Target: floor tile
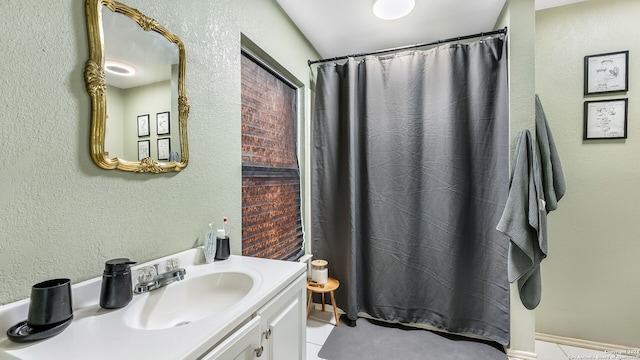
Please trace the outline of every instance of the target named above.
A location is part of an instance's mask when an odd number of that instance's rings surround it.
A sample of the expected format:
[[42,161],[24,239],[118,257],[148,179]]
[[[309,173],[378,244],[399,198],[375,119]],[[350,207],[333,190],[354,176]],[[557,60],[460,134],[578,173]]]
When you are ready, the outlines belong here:
[[568,355],[569,359],[599,360],[612,359],[634,359],[634,357],[624,356],[622,352],[606,352],[587,349],[581,348],[565,345],[559,345],[560,348]]
[[612,358],[618,360],[638,360],[640,357],[640,350],[636,349],[632,349],[634,350],[611,350],[610,352],[606,353],[608,357],[604,359],[610,359]]
[[323,346],[311,343],[307,343],[306,359],[309,360],[324,360],[317,356],[319,352],[322,347]]
[[568,357],[557,344],[539,341],[535,341],[535,350],[538,356],[538,360],[568,360]]
[[335,326],[327,322],[319,321],[315,319],[309,318],[307,321],[307,342],[321,346],[322,346],[331,332]]
[[321,311],[320,305],[317,305],[317,308],[312,307],[311,313],[309,315],[309,319],[313,319],[322,322],[329,323],[333,325],[336,323],[334,314],[331,306],[326,306],[324,312]]

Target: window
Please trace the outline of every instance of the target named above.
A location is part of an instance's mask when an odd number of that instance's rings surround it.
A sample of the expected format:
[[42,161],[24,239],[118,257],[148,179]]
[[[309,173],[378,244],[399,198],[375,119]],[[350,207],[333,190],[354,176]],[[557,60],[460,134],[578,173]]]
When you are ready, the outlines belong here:
[[297,156],[297,128],[298,110],[297,89],[243,52],[241,65],[242,141],[242,172],[243,176],[242,193],[242,255],[287,260],[296,260],[304,254],[301,212],[300,183],[300,174]]

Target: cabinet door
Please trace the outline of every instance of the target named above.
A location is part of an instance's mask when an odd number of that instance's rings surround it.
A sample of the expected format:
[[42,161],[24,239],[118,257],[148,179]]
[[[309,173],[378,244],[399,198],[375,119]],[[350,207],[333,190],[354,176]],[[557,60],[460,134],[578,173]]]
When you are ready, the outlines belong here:
[[264,352],[268,355],[266,359],[271,360],[304,360],[306,357],[306,293],[305,286],[306,276],[303,275],[270,302],[258,312],[262,319],[262,329]]
[[257,316],[241,328],[232,334],[218,346],[200,359],[205,360],[255,360],[257,356],[262,355],[262,349],[260,349],[260,339],[261,335],[260,328],[260,324],[261,318]]

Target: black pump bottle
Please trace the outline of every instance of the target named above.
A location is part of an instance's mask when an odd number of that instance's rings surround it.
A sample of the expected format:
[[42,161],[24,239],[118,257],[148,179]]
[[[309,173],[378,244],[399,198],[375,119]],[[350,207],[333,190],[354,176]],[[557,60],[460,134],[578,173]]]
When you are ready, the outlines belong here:
[[105,268],[103,274],[100,298],[100,306],[105,309],[115,309],[125,307],[132,300],[133,294],[132,280],[131,276],[130,265],[137,263],[126,258],[117,258],[105,262]]

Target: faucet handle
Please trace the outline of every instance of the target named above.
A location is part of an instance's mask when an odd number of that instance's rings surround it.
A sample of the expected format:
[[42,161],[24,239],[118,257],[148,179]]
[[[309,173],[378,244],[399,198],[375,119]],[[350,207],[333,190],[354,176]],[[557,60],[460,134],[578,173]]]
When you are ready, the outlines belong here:
[[138,269],[138,282],[141,283],[147,283],[151,282],[154,278],[154,271],[155,271],[153,266],[146,266]]
[[180,260],[177,258],[169,258],[171,259],[167,259],[165,263],[165,271],[170,271],[178,269],[180,266]]

